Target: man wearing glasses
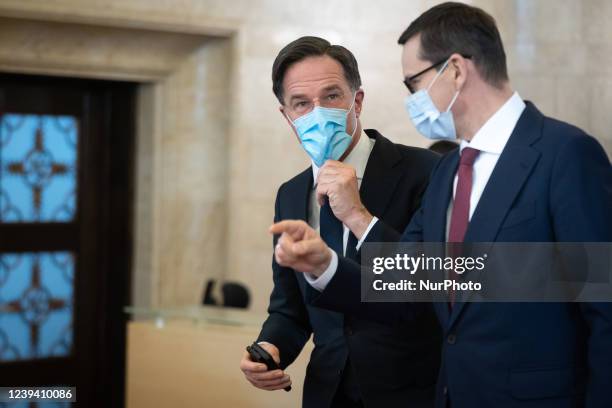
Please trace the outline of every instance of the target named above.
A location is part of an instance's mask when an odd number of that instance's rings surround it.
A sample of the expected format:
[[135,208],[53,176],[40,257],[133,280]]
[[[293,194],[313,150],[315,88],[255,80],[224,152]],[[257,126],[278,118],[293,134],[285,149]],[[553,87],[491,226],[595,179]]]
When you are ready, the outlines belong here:
[[[303,37],[289,44],[278,54],[272,69],[273,90],[280,103],[280,111],[312,162],[311,166],[281,186],[276,197],[275,222],[287,219],[301,219],[318,231],[326,244],[340,255],[358,261],[362,237],[380,219],[397,234],[404,229],[418,206],[430,173],[438,158],[430,151],[394,144],[373,129],[362,130],[359,118],[363,108],[364,94],[356,61],[351,51],[317,37]],[[432,407],[435,383],[439,367],[440,339],[439,327],[430,304],[422,308],[414,322],[394,328],[310,306],[306,300],[310,277],[304,275],[297,264],[293,270],[272,262],[274,286],[270,299],[269,314],[257,341],[279,362],[282,370],[267,371],[264,365],[252,362],[246,352],[241,362],[241,368],[247,379],[256,387],[267,390],[281,390],[292,382],[283,370],[294,361],[312,334],[315,346],[309,363],[304,386],[303,407],[319,408],[324,407]]]

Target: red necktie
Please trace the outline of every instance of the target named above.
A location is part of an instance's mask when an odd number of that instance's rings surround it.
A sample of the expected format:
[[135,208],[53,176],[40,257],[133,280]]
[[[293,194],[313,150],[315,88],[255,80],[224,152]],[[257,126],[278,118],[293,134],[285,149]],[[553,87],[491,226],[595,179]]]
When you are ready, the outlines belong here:
[[[480,151],[479,150],[467,147],[461,153],[459,167],[457,172],[458,180],[454,198],[449,231],[448,242],[453,243],[459,243],[463,242],[469,222],[470,201],[473,179],[473,165]],[[455,299],[455,294],[452,289],[449,293],[449,300],[451,307]],[[451,246],[451,256],[459,256],[454,246]],[[451,272],[451,278],[456,279],[458,274]]]

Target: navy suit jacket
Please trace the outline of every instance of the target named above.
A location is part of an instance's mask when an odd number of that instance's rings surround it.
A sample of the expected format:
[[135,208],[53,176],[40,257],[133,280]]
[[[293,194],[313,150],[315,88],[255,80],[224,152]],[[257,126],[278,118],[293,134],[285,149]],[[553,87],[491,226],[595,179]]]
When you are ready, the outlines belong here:
[[[310,305],[307,300],[309,286],[302,273],[280,266],[272,259],[274,286],[270,299],[269,313],[258,340],[273,343],[279,348],[282,369],[293,363],[312,333],[315,347],[310,357],[304,385],[303,407],[314,408],[330,407],[349,357],[365,407],[381,407],[432,408],[440,361],[441,332],[433,308],[423,309],[417,319],[401,327],[393,327],[368,320],[354,318]],[[403,231],[418,208],[430,174],[439,157],[427,150],[394,144],[374,130],[365,130],[367,135],[376,140],[366,167],[360,190],[362,202],[371,213],[384,220],[389,230]],[[312,168],[309,168],[281,186],[276,199],[275,222],[285,219],[301,219],[307,221],[309,197],[313,186]],[[359,253],[352,254],[352,259],[359,259]]]
[[[536,407],[541,408],[612,407],[612,303],[456,303],[451,312],[445,302],[433,304],[444,333],[441,367],[436,394],[436,407],[468,408],[489,407]],[[612,171],[608,157],[598,142],[576,127],[544,116],[528,101],[526,107],[497,163],[471,219],[465,238],[467,242],[612,242]],[[459,159],[458,149],[445,156],[434,170],[420,208],[401,238],[381,221],[369,234],[367,241],[411,241],[440,242],[445,240],[447,211],[452,195],[452,186]],[[408,322],[415,317],[415,304],[384,304],[360,303],[359,268],[350,260],[340,257],[338,270],[326,289],[312,301],[316,305],[394,324]]]

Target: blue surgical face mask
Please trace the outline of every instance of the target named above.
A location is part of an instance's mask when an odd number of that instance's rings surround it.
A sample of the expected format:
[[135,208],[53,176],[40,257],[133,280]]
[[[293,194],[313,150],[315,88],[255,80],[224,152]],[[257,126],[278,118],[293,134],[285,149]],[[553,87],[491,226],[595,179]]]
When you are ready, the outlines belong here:
[[456,131],[452,114],[451,109],[459,94],[459,91],[456,92],[446,111],[440,112],[433,102],[429,94],[429,90],[447,66],[450,61],[446,61],[442,68],[436,75],[426,89],[423,89],[405,98],[405,107],[409,114],[410,118],[414,125],[421,134],[426,137],[434,140],[447,139],[449,140],[456,139]]
[[353,101],[348,110],[315,106],[312,111],[298,118],[292,122],[300,139],[303,148],[317,166],[321,167],[327,159],[337,160],[345,153],[350,144],[357,127],[357,119],[355,118],[354,132],[350,135],[346,133],[347,114],[351,111],[355,102],[355,97],[353,97]]

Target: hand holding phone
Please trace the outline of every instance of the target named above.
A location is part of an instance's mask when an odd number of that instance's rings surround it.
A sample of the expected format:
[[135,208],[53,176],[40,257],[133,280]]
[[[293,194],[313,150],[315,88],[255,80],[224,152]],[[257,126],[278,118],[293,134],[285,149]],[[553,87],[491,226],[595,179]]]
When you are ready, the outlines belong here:
[[[267,369],[270,371],[276,370],[280,370],[280,366],[278,364],[268,352],[260,345],[255,342],[251,345],[246,347],[246,349],[252,361],[266,365]],[[287,392],[291,390],[291,385],[289,385],[283,389]]]

